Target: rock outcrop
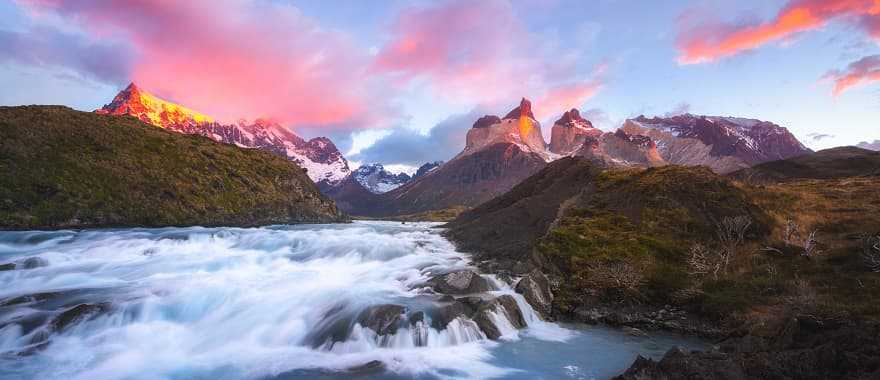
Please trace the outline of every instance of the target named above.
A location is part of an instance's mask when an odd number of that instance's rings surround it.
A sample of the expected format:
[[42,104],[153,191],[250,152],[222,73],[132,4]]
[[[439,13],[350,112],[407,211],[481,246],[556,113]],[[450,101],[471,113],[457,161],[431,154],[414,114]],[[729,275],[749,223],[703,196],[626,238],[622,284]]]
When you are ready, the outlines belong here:
[[555,154],[566,155],[570,154],[581,148],[588,139],[598,139],[603,133],[600,129],[594,128],[591,122],[582,117],[577,109],[571,109],[563,114],[562,117],[555,122],[551,129],[551,139],[549,148],[551,152]]

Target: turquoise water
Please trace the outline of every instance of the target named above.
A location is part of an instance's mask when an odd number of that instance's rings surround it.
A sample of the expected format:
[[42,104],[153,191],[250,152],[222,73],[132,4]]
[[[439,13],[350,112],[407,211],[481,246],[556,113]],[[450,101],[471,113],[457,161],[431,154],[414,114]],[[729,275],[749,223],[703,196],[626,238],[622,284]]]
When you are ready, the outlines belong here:
[[[345,326],[343,339],[332,342],[316,332],[376,304],[400,304],[411,310],[428,310],[440,298],[423,287],[426,280],[438,272],[470,267],[467,255],[458,252],[431,223],[362,222],[340,225],[277,226],[261,228],[199,228],[127,229],[39,232],[0,232],[0,264],[16,264],[16,269],[0,271],[0,378],[131,379],[433,379],[437,378],[604,379],[622,372],[638,354],[657,358],[674,345],[700,347],[700,342],[663,334],[635,338],[613,329],[545,323],[506,285],[494,280],[500,288],[492,294],[514,294],[529,326],[523,330],[507,329],[500,341],[489,341],[466,320],[458,320],[441,329],[415,325],[383,338],[357,324]],[[95,312],[57,329],[62,313],[80,304],[99,305]],[[413,343],[415,333],[425,337],[422,344]]]

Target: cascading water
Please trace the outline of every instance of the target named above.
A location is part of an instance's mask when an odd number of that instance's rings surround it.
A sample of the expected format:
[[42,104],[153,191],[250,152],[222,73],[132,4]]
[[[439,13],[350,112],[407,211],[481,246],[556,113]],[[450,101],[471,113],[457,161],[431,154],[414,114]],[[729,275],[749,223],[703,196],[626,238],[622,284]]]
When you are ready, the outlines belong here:
[[[426,283],[436,274],[468,268],[467,256],[456,251],[431,223],[360,222],[346,225],[281,226],[261,228],[185,228],[26,232],[0,232],[0,301],[0,378],[144,379],[333,378],[348,378],[354,374],[375,378],[476,378],[509,377],[535,378],[515,360],[498,362],[508,354],[500,347],[519,344],[567,345],[584,337],[584,333],[545,322],[508,285],[491,278],[497,289],[480,295],[485,298],[512,296],[528,328],[519,331],[508,317],[511,305],[486,308],[489,318],[501,333],[500,341],[492,341],[474,320],[458,315],[441,324],[437,306],[450,302],[426,287]],[[639,350],[633,350],[620,359],[617,367],[625,367]],[[559,365],[558,372],[572,377],[567,366]],[[583,360],[572,358],[571,362],[584,366]]]

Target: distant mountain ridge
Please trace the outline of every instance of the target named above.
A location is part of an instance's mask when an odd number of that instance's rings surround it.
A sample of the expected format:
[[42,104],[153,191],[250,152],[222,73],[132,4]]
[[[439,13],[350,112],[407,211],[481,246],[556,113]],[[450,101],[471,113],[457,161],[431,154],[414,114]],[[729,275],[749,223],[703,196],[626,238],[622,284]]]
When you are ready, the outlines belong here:
[[162,99],[143,90],[132,83],[113,98],[112,102],[95,111],[100,114],[119,115],[130,115],[155,126],[180,133],[201,135],[222,143],[233,144],[241,147],[262,149],[286,158],[306,169],[310,178],[322,188],[338,183],[351,173],[347,161],[332,142],[325,137],[318,137],[307,141],[272,120],[258,119],[251,123],[241,120],[234,124],[221,123],[208,116],[174,103]]
[[880,140],[873,140],[875,141],[869,143],[869,142],[865,141],[861,142],[855,146],[861,148],[876,151],[880,151]]
[[785,128],[769,122],[744,118],[686,115],[663,118],[647,118],[642,116],[626,121],[622,127],[613,132],[606,132],[596,128],[574,108],[564,112],[551,128],[551,142],[546,143],[541,132],[541,124],[534,118],[533,104],[523,97],[519,104],[502,118],[495,115],[486,115],[477,119],[468,131],[463,150],[448,162],[424,176],[417,176],[410,181],[377,197],[366,196],[349,184],[344,186],[347,190],[328,193],[349,213],[368,216],[388,216],[400,213],[409,214],[455,207],[473,207],[502,194],[549,163],[565,156],[583,157],[603,168],[658,167],[673,164],[692,166],[707,166],[717,173],[727,173],[769,161],[799,156],[811,152]]
[[366,189],[373,193],[378,194],[384,193],[394,189],[410,181],[412,177],[405,173],[394,174],[386,170],[382,164],[376,163],[371,164],[366,164],[353,171],[351,175],[356,181]]
[[812,152],[785,128],[770,122],[753,119],[684,114],[676,116],[663,118],[655,117],[650,119],[643,116],[627,120],[621,129],[630,134],[641,134],[649,137],[656,142],[661,157],[670,164],[687,165],[705,165],[719,173],[727,173],[761,163],[803,155]]

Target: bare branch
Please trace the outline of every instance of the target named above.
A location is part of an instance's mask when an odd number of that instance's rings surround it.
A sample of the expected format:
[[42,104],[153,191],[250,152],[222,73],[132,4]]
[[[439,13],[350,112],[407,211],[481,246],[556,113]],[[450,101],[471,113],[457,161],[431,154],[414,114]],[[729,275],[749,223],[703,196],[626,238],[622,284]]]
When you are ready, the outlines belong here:
[[802,255],[808,257],[813,257],[821,254],[821,250],[818,249],[819,242],[817,236],[816,238],[817,231],[813,230],[804,241],[803,250],[804,248]]

